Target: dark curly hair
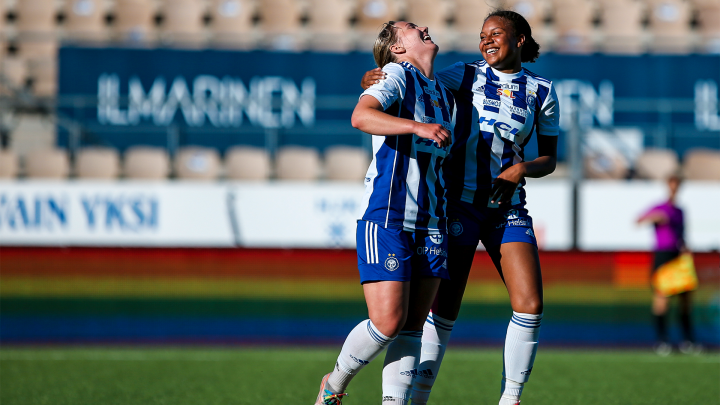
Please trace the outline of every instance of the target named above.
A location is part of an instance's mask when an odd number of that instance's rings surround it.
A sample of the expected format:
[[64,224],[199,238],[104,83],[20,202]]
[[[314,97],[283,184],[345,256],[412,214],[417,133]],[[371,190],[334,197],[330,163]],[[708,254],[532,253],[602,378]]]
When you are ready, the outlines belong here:
[[540,46],[532,36],[532,31],[530,26],[526,19],[519,13],[509,10],[498,9],[490,13],[485,19],[485,21],[492,17],[499,17],[510,23],[516,37],[520,35],[525,35],[525,40],[521,52],[521,62],[535,62],[540,55]]

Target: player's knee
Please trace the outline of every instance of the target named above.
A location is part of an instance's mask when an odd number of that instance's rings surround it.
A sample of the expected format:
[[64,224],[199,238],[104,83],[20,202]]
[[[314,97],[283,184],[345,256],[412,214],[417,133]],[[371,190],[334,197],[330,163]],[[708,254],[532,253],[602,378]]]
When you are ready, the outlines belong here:
[[405,316],[387,316],[378,320],[373,319],[372,321],[376,328],[384,335],[388,337],[393,337],[397,336],[402,329],[405,323]]
[[539,314],[543,313],[543,301],[538,297],[524,297],[524,298],[513,303],[512,307],[515,312],[530,314]]

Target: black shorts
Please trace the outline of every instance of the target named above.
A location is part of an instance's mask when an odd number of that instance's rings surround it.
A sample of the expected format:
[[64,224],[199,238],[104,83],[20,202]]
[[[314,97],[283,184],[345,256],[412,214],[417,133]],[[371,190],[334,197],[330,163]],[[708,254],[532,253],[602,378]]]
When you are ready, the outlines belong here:
[[653,272],[657,271],[658,268],[668,262],[676,258],[680,255],[680,251],[655,251],[654,254]]

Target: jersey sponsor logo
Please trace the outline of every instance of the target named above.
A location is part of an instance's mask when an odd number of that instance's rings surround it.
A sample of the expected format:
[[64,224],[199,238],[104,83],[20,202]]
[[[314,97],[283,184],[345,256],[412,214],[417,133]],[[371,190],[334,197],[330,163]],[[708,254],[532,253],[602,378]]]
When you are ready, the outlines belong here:
[[496,229],[500,229],[506,227],[515,227],[517,226],[522,227],[531,226],[530,222],[528,220],[521,218],[517,219],[509,220],[506,222],[501,223],[496,226]]
[[518,133],[519,129],[513,127],[509,124],[502,122],[500,122],[493,118],[481,117],[478,120],[478,124],[492,126],[504,131],[509,131],[510,134],[514,135]]
[[499,100],[485,98],[484,100],[483,98],[483,105],[499,108],[501,107],[501,101]]
[[499,83],[499,88],[504,89],[502,90],[507,90],[516,92],[520,91],[520,87],[519,84],[513,83]]
[[448,250],[437,247],[426,247],[421,246],[416,249],[416,253],[419,255],[424,256],[430,256],[435,255],[433,256],[447,257],[447,251]]
[[435,244],[440,244],[443,242],[444,236],[445,235],[440,234],[438,235],[429,235],[430,240]]
[[452,222],[449,227],[449,233],[453,236],[458,236],[462,234],[464,229],[463,228],[462,223],[458,221],[454,222]]
[[423,123],[435,123],[436,121],[437,120],[433,117],[431,117],[423,115],[422,118],[421,117]]
[[389,254],[387,259],[386,259],[384,264],[386,269],[392,272],[393,271],[397,270],[399,267],[399,261],[395,256],[395,254]]
[[514,114],[521,116],[524,118],[527,118],[528,112],[527,110],[516,106],[510,106],[510,111]]
[[437,97],[441,97],[441,96],[440,92],[439,92],[433,88],[429,87],[423,87],[423,92],[431,96]]
[[440,108],[440,104],[438,100],[434,99],[431,99],[431,101],[432,105],[436,108]]
[[515,99],[515,97],[512,91],[499,88],[498,87],[497,94],[499,96],[503,96],[507,97],[511,99]]

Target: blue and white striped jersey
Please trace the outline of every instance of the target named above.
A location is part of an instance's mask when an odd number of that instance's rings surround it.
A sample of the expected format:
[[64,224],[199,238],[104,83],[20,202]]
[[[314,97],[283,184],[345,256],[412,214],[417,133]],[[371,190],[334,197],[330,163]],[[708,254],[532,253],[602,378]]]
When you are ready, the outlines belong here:
[[[451,91],[458,101],[453,142],[450,155],[444,167],[449,199],[463,201],[480,206],[497,207],[489,202],[492,181],[503,171],[513,165],[524,161],[524,148],[531,139],[533,132],[545,136],[559,136],[559,109],[553,83],[525,69],[513,74],[505,74],[491,68],[484,60],[468,63],[460,62],[435,73]],[[512,199],[512,205],[525,203],[524,179],[519,185]]]
[[[445,185],[442,171],[443,162],[449,151],[449,147],[440,147],[433,141],[421,138],[414,134],[392,136],[373,136],[373,159],[366,175],[361,219],[375,223],[386,228],[402,228],[406,230],[426,230],[430,233],[446,233],[446,208]],[[454,98],[438,79],[429,80],[409,62],[387,64],[383,69],[387,74],[387,78],[365,90],[362,95],[368,95],[377,99],[387,114],[426,123],[439,123],[452,132],[454,104]]]

